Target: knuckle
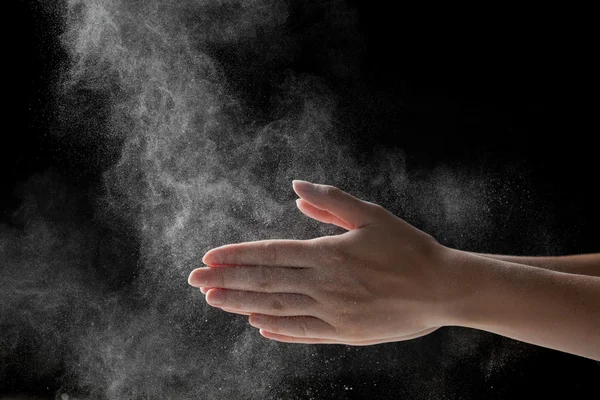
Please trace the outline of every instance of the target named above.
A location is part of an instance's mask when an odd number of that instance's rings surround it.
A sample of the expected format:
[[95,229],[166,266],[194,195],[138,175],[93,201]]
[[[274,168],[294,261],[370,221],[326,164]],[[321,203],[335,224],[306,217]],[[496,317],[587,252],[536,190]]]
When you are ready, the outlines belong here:
[[362,336],[361,329],[359,325],[355,319],[348,315],[344,316],[339,316],[336,322],[337,328],[338,333],[344,336],[345,338],[353,340],[356,339],[360,339]]
[[276,264],[278,259],[278,257],[277,244],[272,242],[266,242],[263,246],[263,250],[265,259],[267,261],[267,265],[272,264]]
[[348,262],[348,255],[346,251],[342,246],[339,245],[332,248],[330,256],[330,262],[332,262],[335,266],[344,265]]
[[302,318],[298,320],[298,324],[300,331],[301,335],[306,337],[309,333],[309,329],[307,321],[304,319]]
[[371,217],[378,221],[384,221],[388,218],[393,214],[390,212],[384,207],[378,204],[369,202],[364,202],[366,203],[365,205],[367,208]]
[[284,312],[286,308],[283,302],[279,299],[272,299],[270,303],[270,311],[271,311],[277,314],[280,314]]
[[340,258],[344,256],[344,242],[335,236],[326,236],[314,240],[313,246],[317,251],[322,259],[321,261],[326,261],[333,258],[336,259]]
[[381,214],[386,211],[384,207],[379,204],[371,202],[365,202],[367,207],[369,207],[373,213]]
[[325,265],[332,267],[342,266],[346,264],[348,260],[348,255],[342,243],[334,242],[332,241],[331,245],[327,247],[326,251],[324,255],[324,260]]
[[213,287],[217,287],[221,288],[226,286],[227,278],[226,280],[225,274],[225,270],[212,269],[211,277],[209,281],[209,282]]
[[341,192],[342,191],[338,188],[334,186],[329,185],[325,185],[323,189],[324,194],[327,196],[336,196],[340,194]]
[[273,287],[273,283],[268,273],[267,268],[263,267],[256,267],[256,287],[261,291],[268,291]]
[[278,319],[271,316],[264,316],[262,317],[261,328],[274,333],[277,333],[281,330],[280,325]]

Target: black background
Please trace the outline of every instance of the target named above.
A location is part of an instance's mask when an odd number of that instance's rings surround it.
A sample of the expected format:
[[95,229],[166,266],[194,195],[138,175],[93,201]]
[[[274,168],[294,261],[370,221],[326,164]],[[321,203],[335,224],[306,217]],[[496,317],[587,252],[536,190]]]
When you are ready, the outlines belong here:
[[[286,68],[325,76],[336,92],[342,94],[341,107],[355,118],[345,122],[362,158],[374,156],[377,146],[398,147],[405,151],[408,169],[460,164],[463,171],[503,171],[511,164],[522,170],[521,181],[515,184],[527,185],[533,199],[541,199],[551,206],[554,229],[565,239],[563,249],[569,253],[600,251],[597,224],[600,220],[598,187],[598,135],[596,65],[593,60],[597,45],[591,34],[590,9],[530,9],[502,4],[485,8],[441,9],[431,5],[420,9],[406,4],[351,0],[359,15],[357,45],[363,46],[354,71],[344,75],[326,70],[318,52],[328,44],[309,37],[299,45],[304,47]],[[20,1],[14,15],[18,26],[5,50],[5,63],[11,71],[4,79],[9,91],[4,96],[8,103],[0,146],[1,222],[8,223],[19,205],[16,187],[34,173],[53,167],[76,188],[85,204],[89,187],[98,183],[105,162],[95,162],[93,146],[58,143],[48,135],[54,117],[55,87],[66,56],[58,43],[61,26],[55,22],[56,16],[33,3]],[[600,364],[554,351],[541,349],[503,372],[484,388],[472,385],[461,388],[465,398],[538,398],[568,394],[569,398],[593,398],[600,372]],[[372,377],[354,377],[356,398],[392,398],[402,384],[376,374]],[[298,2],[289,30],[300,30],[319,20],[319,7],[309,2]],[[17,377],[14,389],[32,393],[52,393],[55,376],[33,385]],[[521,224],[507,222],[507,230],[515,235],[514,255],[524,251],[517,243]],[[477,362],[465,362],[464,377],[466,381]]]

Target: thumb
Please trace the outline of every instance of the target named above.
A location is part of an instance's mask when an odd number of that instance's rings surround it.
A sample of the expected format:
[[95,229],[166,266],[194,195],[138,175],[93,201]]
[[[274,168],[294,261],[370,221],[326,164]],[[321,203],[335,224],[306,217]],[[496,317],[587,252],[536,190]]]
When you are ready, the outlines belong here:
[[325,211],[345,222],[350,226],[356,228],[360,228],[372,224],[378,220],[377,205],[358,199],[343,191],[335,187],[327,185],[314,184],[306,181],[294,180],[293,185],[294,190],[300,198],[318,209]]
[[298,208],[301,212],[309,217],[321,222],[335,225],[339,227],[343,228],[347,230],[353,230],[354,226],[339,218],[332,214],[327,211],[319,209],[306,201],[302,199],[297,199],[296,204]]

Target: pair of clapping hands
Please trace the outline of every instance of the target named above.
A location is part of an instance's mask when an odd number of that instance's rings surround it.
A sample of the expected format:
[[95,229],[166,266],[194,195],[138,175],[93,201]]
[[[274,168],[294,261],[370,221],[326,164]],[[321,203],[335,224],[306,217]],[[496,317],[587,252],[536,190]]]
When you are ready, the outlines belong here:
[[188,282],[201,290],[209,304],[231,313],[247,315],[252,326],[258,328],[264,337],[283,342],[314,344],[321,343],[356,345],[367,345],[411,339],[428,334],[439,327],[452,325],[479,329],[534,344],[600,360],[600,253],[555,257],[529,257],[475,254],[445,247],[429,235],[412,226],[378,205],[360,200],[334,187],[294,180],[293,187],[298,196],[297,207],[308,216],[322,222],[336,225],[348,231],[342,234],[306,240],[270,240],[227,245],[213,249],[205,254],[203,261],[208,267],[193,270]]
[[292,187],[299,197],[296,202],[298,209],[308,216],[322,222],[336,225],[347,230],[344,234],[307,240],[271,240],[227,245],[208,251],[202,261],[209,267],[193,270],[188,282],[202,291],[210,305],[232,313],[248,315],[250,324],[259,329],[262,336],[283,342],[306,343],[330,343],[365,345],[409,339],[428,334],[440,326],[446,294],[439,282],[440,259],[444,250],[433,238],[398,218],[378,205],[358,199],[334,187],[295,180]]

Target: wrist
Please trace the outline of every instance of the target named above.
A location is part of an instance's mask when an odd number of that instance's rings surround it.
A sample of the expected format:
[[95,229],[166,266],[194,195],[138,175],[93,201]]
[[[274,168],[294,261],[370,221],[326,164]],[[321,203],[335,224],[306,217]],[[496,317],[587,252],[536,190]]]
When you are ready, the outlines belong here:
[[486,277],[487,273],[485,264],[474,262],[473,258],[477,256],[470,253],[442,246],[439,252],[437,281],[439,285],[437,292],[440,300],[437,304],[435,315],[439,326],[471,326],[481,304],[484,300],[482,296],[491,288],[486,288],[487,281]]
[[440,310],[439,325],[468,327],[493,333],[517,340],[588,357],[598,357],[599,330],[600,310],[597,305],[600,291],[600,281],[595,277],[564,273],[501,260],[490,259],[458,250],[445,249],[443,259],[445,273],[442,280],[447,298]]
[[446,257],[448,270],[448,299],[444,307],[445,317],[444,322],[448,325],[495,331],[502,322],[506,322],[507,314],[518,310],[524,306],[523,297],[525,293],[531,294],[535,292],[537,281],[550,279],[555,272],[520,264],[488,258],[464,251],[448,249]]

